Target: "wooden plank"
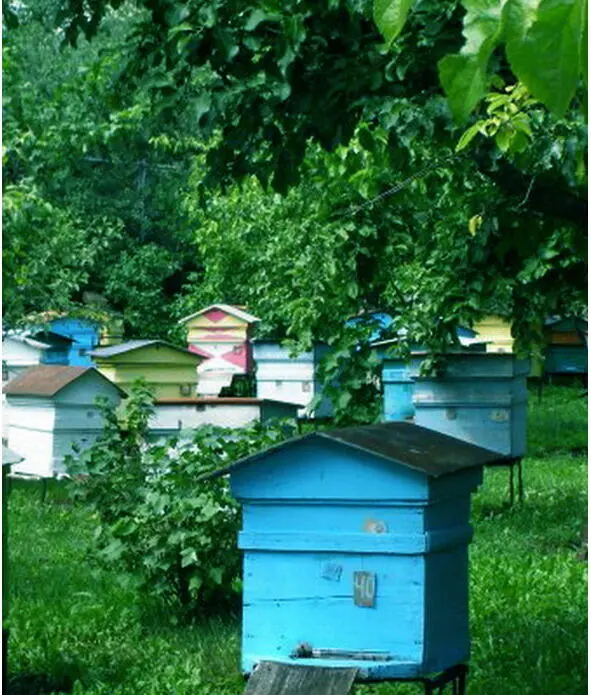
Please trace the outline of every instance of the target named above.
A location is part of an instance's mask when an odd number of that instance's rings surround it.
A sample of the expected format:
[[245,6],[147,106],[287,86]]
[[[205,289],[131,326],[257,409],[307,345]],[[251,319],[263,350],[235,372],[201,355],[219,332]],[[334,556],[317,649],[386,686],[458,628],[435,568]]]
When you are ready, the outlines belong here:
[[244,695],[345,695],[349,693],[357,673],[357,668],[323,667],[294,665],[267,661],[262,661],[250,677]]

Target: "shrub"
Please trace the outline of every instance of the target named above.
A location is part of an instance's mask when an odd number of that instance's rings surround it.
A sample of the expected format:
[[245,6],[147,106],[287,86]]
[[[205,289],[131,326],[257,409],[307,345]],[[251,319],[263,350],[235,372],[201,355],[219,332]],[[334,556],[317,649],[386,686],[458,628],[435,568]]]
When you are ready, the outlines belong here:
[[106,427],[101,438],[75,462],[70,461],[71,471],[85,474],[77,477],[76,494],[90,504],[99,516],[100,522],[95,538],[100,558],[136,575],[140,588],[179,609],[180,615],[186,617],[231,605],[238,595],[240,588],[240,558],[236,543],[240,520],[239,508],[230,494],[226,478],[203,479],[206,474],[250,454],[277,443],[295,433],[294,423],[258,424],[239,430],[204,425],[186,436],[154,444],[148,442],[148,421],[152,408],[149,391],[143,386],[137,386],[128,400],[115,411],[102,404]]

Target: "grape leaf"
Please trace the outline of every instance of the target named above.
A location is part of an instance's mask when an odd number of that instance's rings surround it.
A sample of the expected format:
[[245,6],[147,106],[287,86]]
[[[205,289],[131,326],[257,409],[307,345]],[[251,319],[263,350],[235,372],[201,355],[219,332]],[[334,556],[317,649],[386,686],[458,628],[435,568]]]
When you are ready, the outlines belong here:
[[414,0],[375,0],[374,5],[374,20],[385,40],[387,46],[390,46],[402,30],[409,12]]
[[511,0],[505,7],[503,15],[506,39],[506,52],[512,69],[533,95],[546,105],[551,112],[558,117],[564,114],[575,93],[583,67],[587,6],[586,0],[540,0],[536,2],[529,0]]

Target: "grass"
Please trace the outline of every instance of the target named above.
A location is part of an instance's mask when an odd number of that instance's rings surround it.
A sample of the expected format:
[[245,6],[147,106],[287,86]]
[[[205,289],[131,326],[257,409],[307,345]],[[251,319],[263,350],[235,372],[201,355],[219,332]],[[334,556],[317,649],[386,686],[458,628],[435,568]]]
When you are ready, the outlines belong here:
[[[79,695],[236,695],[244,690],[239,670],[239,624],[237,618],[213,619],[194,626],[176,626],[170,615],[140,599],[131,580],[94,564],[90,551],[96,521],[84,508],[68,504],[60,487],[51,486],[44,504],[39,500],[40,489],[29,483],[14,484],[10,501],[10,600],[9,693],[16,695],[69,692]],[[531,455],[524,462],[526,503],[507,508],[507,470],[487,470],[483,487],[474,499],[473,518],[476,536],[471,547],[471,621],[473,645],[469,683],[469,695],[578,695],[587,692],[586,658],[587,588],[587,565],[577,558],[586,510],[587,462],[582,452],[587,436],[587,403],[577,388],[547,387],[540,402],[531,394],[528,438]],[[390,695],[421,692],[417,686],[380,684],[355,687],[357,695]]]

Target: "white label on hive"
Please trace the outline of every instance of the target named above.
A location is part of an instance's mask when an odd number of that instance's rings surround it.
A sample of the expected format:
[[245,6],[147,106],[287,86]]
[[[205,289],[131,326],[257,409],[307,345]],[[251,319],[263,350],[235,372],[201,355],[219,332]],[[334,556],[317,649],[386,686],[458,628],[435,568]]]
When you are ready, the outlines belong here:
[[506,409],[500,409],[496,410],[492,410],[490,418],[494,422],[507,422],[509,419],[509,411]]
[[354,604],[361,607],[374,607],[375,605],[377,578],[375,573],[360,571],[358,572],[354,572],[353,578],[354,590]]
[[325,563],[322,568],[322,578],[333,581],[340,581],[341,576],[342,572],[342,566],[335,563]]

